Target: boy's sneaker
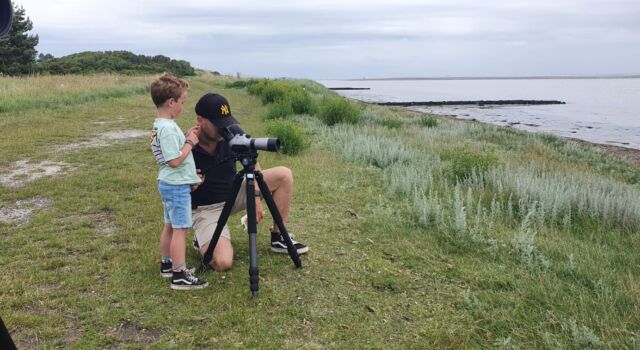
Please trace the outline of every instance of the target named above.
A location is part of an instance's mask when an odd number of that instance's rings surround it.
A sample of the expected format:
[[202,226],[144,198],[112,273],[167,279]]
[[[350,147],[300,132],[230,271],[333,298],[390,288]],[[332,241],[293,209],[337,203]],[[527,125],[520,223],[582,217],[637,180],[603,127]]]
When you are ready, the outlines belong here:
[[185,269],[178,272],[173,272],[171,284],[171,289],[178,290],[189,290],[202,289],[208,286],[208,282],[197,278],[189,269]]
[[[172,262],[166,262],[166,263],[161,261],[160,266],[160,273],[161,277],[168,278],[172,277],[173,276],[173,272],[172,270],[173,266]],[[196,272],[194,267],[187,266],[187,270],[188,270],[192,273]]]
[[[288,254],[287,246],[282,235],[277,234],[277,238],[272,235],[271,242],[271,250],[276,253]],[[305,245],[294,240],[294,236],[291,234],[289,234],[293,244],[296,249],[298,254],[304,254],[308,252],[309,248]]]

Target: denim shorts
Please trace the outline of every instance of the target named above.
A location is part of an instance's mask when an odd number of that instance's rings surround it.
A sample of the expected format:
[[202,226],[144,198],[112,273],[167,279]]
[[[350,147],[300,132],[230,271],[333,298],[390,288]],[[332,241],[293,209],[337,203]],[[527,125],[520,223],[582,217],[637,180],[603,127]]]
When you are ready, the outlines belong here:
[[171,225],[173,229],[180,229],[189,228],[192,226],[191,205],[191,187],[189,184],[179,185],[172,185],[162,181],[158,181],[158,188],[163,202],[164,210],[164,222]]

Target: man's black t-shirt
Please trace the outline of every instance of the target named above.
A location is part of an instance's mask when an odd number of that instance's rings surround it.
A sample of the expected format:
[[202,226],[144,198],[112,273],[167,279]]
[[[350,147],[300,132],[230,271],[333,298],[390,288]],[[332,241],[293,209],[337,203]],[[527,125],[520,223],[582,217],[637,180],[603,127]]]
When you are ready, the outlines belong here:
[[[192,152],[194,158],[196,169],[200,169],[205,176],[204,181],[197,190],[191,193],[191,197],[192,209],[202,206],[216,203],[225,202],[231,194],[232,187],[234,178],[237,172],[235,162],[234,153],[227,142],[223,140],[218,142],[215,153],[210,155],[197,145]],[[233,125],[228,128],[235,134],[244,134],[244,131],[237,125]]]

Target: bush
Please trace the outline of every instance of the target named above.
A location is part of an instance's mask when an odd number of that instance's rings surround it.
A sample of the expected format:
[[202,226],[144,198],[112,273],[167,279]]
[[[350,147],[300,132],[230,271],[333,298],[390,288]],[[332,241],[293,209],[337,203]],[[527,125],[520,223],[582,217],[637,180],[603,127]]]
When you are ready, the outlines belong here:
[[260,96],[263,104],[272,103],[285,98],[294,88],[294,87],[282,81],[267,81],[264,87],[260,92]]
[[402,119],[386,117],[381,119],[380,119],[379,123],[384,126],[390,129],[397,129],[401,128],[403,125]]
[[427,127],[429,128],[436,127],[438,124],[437,120],[431,116],[427,116],[429,117],[425,117],[421,118],[420,123],[423,127]]
[[40,63],[39,68],[43,73],[54,74],[93,74],[103,72],[134,75],[143,74],[150,74],[166,72],[171,72],[178,76],[191,76],[195,75],[195,69],[186,61],[172,59],[163,55],[151,56],[137,55],[128,51],[106,51],[104,52],[81,52],[58,58],[50,57]]
[[291,91],[289,95],[286,96],[286,100],[290,103],[294,113],[299,114],[316,114],[317,107],[314,101],[304,90],[300,89],[296,89]]
[[467,146],[463,147],[458,147],[444,156],[442,158],[451,162],[451,173],[455,180],[463,180],[469,177],[474,171],[477,173],[481,173],[498,164],[498,158],[492,151],[485,154],[480,154],[472,152]]
[[301,127],[291,120],[277,119],[268,124],[266,128],[268,134],[271,136],[279,139],[281,144],[280,152],[284,154],[291,155],[297,154],[306,148],[305,135]]
[[255,79],[250,79],[248,80],[239,80],[229,83],[225,84],[225,88],[236,88],[238,89],[247,88],[251,86],[260,82],[261,82],[261,80]]
[[325,124],[330,125],[340,123],[359,124],[362,118],[361,111],[347,100],[342,98],[323,98],[318,116]]
[[280,118],[284,118],[295,113],[289,101],[285,100],[280,100],[270,105],[266,113],[263,117],[264,120],[271,120]]
[[248,94],[260,96],[268,84],[268,81],[264,80],[261,80],[247,87]]

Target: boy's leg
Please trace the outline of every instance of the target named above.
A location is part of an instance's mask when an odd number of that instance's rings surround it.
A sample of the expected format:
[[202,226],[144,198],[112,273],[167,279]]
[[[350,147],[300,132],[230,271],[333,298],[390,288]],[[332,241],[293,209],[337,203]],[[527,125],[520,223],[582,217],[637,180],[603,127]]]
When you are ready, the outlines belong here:
[[208,286],[208,282],[205,281],[194,276],[191,270],[187,269],[186,265],[185,240],[188,229],[184,228],[173,228],[173,235],[171,243],[171,254],[173,262],[173,274],[171,282],[171,289],[178,290],[195,290],[204,288]]
[[170,256],[170,248],[172,236],[173,231],[170,223],[165,223],[167,224],[164,224],[160,239],[160,252],[161,256]]
[[170,254],[170,248],[173,230],[170,223],[165,223],[161,234],[160,241],[160,246],[159,248],[161,256],[160,265],[160,275],[165,278],[172,277],[172,263]]
[[179,268],[185,269],[186,265],[185,240],[188,229],[184,228],[177,229],[173,229],[173,232],[170,247],[170,255],[172,259],[173,263],[174,269]]

